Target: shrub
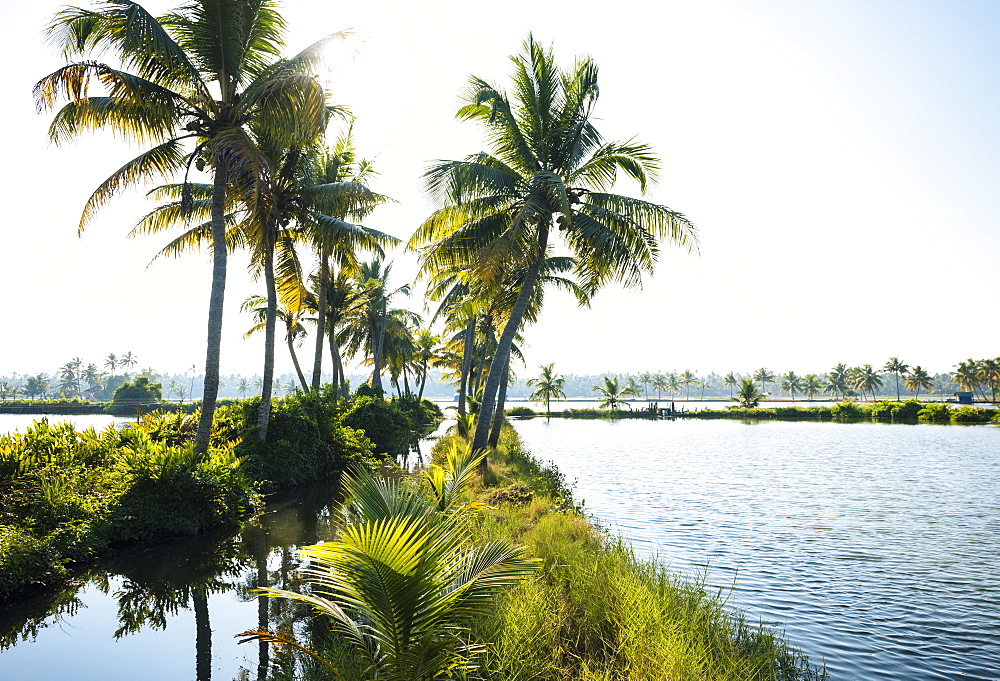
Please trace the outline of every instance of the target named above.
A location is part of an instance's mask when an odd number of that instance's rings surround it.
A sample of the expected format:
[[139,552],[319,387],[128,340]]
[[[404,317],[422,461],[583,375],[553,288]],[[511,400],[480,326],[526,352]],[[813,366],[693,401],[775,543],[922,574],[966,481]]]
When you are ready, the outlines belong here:
[[536,415],[536,412],[530,408],[525,406],[519,406],[509,409],[507,409],[505,413],[509,416],[518,417],[531,417]]
[[398,401],[390,402],[368,396],[361,396],[354,399],[347,408],[341,420],[343,425],[360,430],[373,442],[375,453],[386,456],[399,457],[406,456],[411,446],[417,442],[419,425],[412,419],[407,410],[398,406]]
[[905,401],[893,403],[892,420],[899,422],[914,422],[918,419],[918,415],[921,409],[921,403],[913,399]]
[[951,421],[951,410],[949,406],[943,403],[928,404],[918,411],[918,420],[935,423],[947,423]]
[[962,406],[951,411],[951,423],[988,423],[995,414],[995,410],[992,409],[978,408],[966,406]]
[[831,409],[831,417],[837,421],[841,421],[854,420],[864,418],[864,413],[860,407],[855,403],[846,401],[834,405]]
[[134,382],[125,382],[115,390],[112,402],[116,405],[123,404],[145,404],[158,403],[162,401],[162,383],[151,383],[148,376],[138,376]]

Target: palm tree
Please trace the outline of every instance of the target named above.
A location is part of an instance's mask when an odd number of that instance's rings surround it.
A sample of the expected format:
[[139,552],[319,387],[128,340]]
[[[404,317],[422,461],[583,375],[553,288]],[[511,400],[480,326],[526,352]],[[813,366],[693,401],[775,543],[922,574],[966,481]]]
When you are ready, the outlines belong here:
[[105,362],[105,366],[109,368],[111,372],[111,375],[114,375],[115,370],[119,367],[119,362],[117,356],[112,353],[107,356]]
[[[119,361],[119,366],[126,369],[130,369],[134,367],[137,363],[137,359],[130,350],[124,354]],[[128,375],[126,371],[126,378],[128,378]]]
[[769,382],[774,382],[776,379],[774,373],[766,368],[761,368],[754,373],[753,378],[761,384],[761,394],[766,396],[766,384]]
[[436,359],[439,347],[441,343],[441,338],[426,329],[422,329],[417,334],[414,339],[416,355],[416,378],[419,382],[417,399],[422,399],[428,374],[429,365]]
[[661,394],[663,390],[669,389],[668,377],[661,373],[657,373],[652,377],[651,385],[657,392],[657,400],[661,399]]
[[607,408],[612,411],[618,410],[620,405],[630,406],[623,398],[629,395],[619,386],[617,377],[610,377],[604,376],[604,386],[594,386],[593,390],[599,393],[602,400],[599,408]]
[[782,381],[780,387],[783,390],[790,393],[793,402],[795,399],[795,393],[802,391],[802,379],[792,371],[788,371],[782,378]]
[[667,377],[667,386],[671,393],[671,399],[673,399],[675,393],[680,390],[683,385],[681,378],[674,372],[671,372]]
[[828,393],[832,393],[836,396],[845,397],[848,384],[848,368],[844,363],[839,363],[831,369],[827,376],[827,384],[824,390]]
[[849,385],[856,390],[860,391],[863,397],[866,392],[871,392],[873,402],[876,398],[875,391],[882,388],[883,384],[877,373],[870,364],[866,364],[860,367],[853,367],[849,372]]
[[741,408],[745,408],[750,409],[755,408],[759,405],[762,395],[757,389],[754,379],[741,378],[740,381],[740,386],[735,398]]
[[823,380],[815,374],[810,373],[805,376],[802,381],[802,389],[810,401],[814,400],[815,395],[819,393],[823,388]]
[[996,358],[980,360],[978,364],[978,371],[979,377],[983,383],[990,386],[992,401],[997,402],[997,389],[1000,382],[1000,357]]
[[954,373],[954,382],[964,390],[974,392],[981,387],[981,378],[978,363],[971,358],[963,362],[959,362]]
[[[130,0],[105,0],[96,11],[70,7],[60,11],[46,29],[47,36],[60,47],[65,58],[81,57],[84,61],[68,64],[36,83],[34,93],[39,109],[51,109],[60,99],[69,102],[56,113],[48,135],[56,144],[89,129],[110,128],[127,139],[142,144],[157,143],[107,178],[86,203],[79,227],[81,233],[98,209],[124,188],[158,177],[185,173],[185,183],[192,167],[212,169],[213,177],[210,207],[213,261],[203,402],[195,446],[200,452],[206,451],[217,399],[224,295],[228,249],[224,219],[229,178],[240,175],[253,181],[248,192],[254,201],[267,199],[266,188],[257,182],[268,175],[270,162],[256,147],[252,129],[289,140],[313,138],[323,133],[328,113],[324,87],[311,73],[329,39],[316,43],[292,59],[277,60],[285,25],[271,0],[193,0],[158,20]],[[92,54],[113,56],[129,72],[87,58]],[[89,97],[90,83],[101,83],[108,96]]]
[[554,362],[546,365],[540,365],[541,373],[538,378],[528,379],[525,383],[530,387],[535,387],[528,399],[537,402],[544,401],[546,406],[546,413],[550,414],[550,399],[565,399],[566,395],[563,388],[565,377],[555,375]]
[[649,386],[652,382],[654,377],[650,372],[644,372],[638,375],[638,379],[639,383],[643,386],[644,390],[644,396],[648,401],[648,390]]
[[[446,468],[434,467],[422,477],[435,498],[429,502],[416,488],[391,479],[377,480],[360,472],[345,479],[350,499],[346,514],[349,520],[333,541],[302,548],[297,553],[308,562],[302,574],[310,588],[301,593],[273,588],[260,589],[265,594],[304,603],[327,621],[339,639],[365,665],[364,678],[425,680],[464,677],[479,646],[468,640],[471,621],[489,611],[493,600],[502,589],[512,586],[538,569],[540,561],[524,558],[524,549],[502,541],[469,545],[467,525],[459,506],[463,490],[478,463],[474,457],[452,456]],[[244,633],[248,640],[262,640],[305,649],[284,635],[258,630]],[[341,676],[333,665],[316,652],[305,650],[337,677]]]
[[731,399],[733,399],[733,391],[736,386],[740,384],[738,380],[733,372],[730,372],[723,377],[723,383],[725,387],[730,387],[731,395]]
[[560,235],[575,258],[574,266],[581,285],[591,293],[610,281],[637,286],[643,273],[652,271],[658,254],[657,241],[664,238],[693,250],[696,244],[694,228],[685,217],[663,206],[608,192],[620,170],[637,181],[643,191],[658,170],[658,162],[648,146],[636,143],[604,143],[590,119],[597,96],[597,67],[589,58],[580,59],[570,71],[556,67],[553,54],[529,36],[514,63],[514,97],[474,76],[458,117],[482,124],[493,144],[493,153],[480,153],[459,161],[442,161],[425,174],[430,189],[446,204],[427,219],[410,240],[411,248],[420,249],[424,267],[430,270],[469,266],[488,286],[502,279],[515,263],[526,268],[515,302],[500,338],[483,395],[473,448],[484,449],[500,382],[547,252],[550,234]]
[[901,374],[906,374],[909,369],[908,365],[905,364],[896,357],[891,357],[882,368],[882,372],[891,373],[895,375],[895,380],[897,397],[897,401],[900,401],[899,383]]
[[928,372],[918,365],[910,369],[904,379],[904,384],[907,389],[915,392],[914,398],[918,397],[920,388],[928,391],[932,389],[934,384],[932,379]]
[[680,376],[680,384],[687,387],[686,399],[690,401],[690,388],[698,383],[698,378],[691,370],[685,370]]
[[623,389],[622,394],[638,398],[641,391],[639,385],[634,377],[630,377]]
[[236,389],[240,391],[240,397],[247,397],[247,390],[250,390],[250,381],[245,378],[241,377],[236,383]]
[[28,376],[22,389],[22,391],[29,399],[33,399],[37,396],[44,398],[49,388],[49,380],[45,375],[41,373],[35,376]]
[[[277,319],[285,325],[285,341],[297,375],[301,384],[303,391],[308,392],[309,388],[301,368],[295,348],[296,344],[301,344],[301,339],[308,333],[302,323],[306,313],[306,309],[304,305],[304,293],[300,291],[289,290],[284,292],[277,310]],[[267,298],[257,295],[253,295],[246,298],[241,307],[241,311],[252,313],[255,324],[242,337],[247,338],[257,332],[266,330],[268,311],[268,303]]]

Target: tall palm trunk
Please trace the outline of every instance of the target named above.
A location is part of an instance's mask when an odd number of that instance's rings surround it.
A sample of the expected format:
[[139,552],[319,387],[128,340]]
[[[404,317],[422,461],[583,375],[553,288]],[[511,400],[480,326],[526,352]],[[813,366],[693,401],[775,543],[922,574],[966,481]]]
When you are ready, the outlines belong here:
[[466,398],[468,387],[469,372],[471,367],[472,353],[474,345],[476,316],[471,316],[467,323],[463,345],[463,356],[460,383],[458,414],[462,415],[466,415]]
[[207,587],[199,586],[192,590],[192,603],[195,616],[196,628],[196,681],[211,681],[212,655],[211,626],[209,616]]
[[374,366],[371,381],[371,385],[379,390],[383,390],[381,378],[381,366],[385,329],[385,319],[387,308],[387,302],[383,297],[381,311],[375,325],[375,337],[373,340],[373,362]]
[[418,400],[422,400],[428,373],[428,369],[427,365],[428,359],[424,356],[421,368],[420,380],[418,392]]
[[227,268],[227,247],[225,235],[225,203],[228,180],[228,160],[218,157],[214,178],[211,211],[211,226],[213,250],[213,268],[207,331],[207,343],[203,399],[198,427],[195,438],[195,451],[203,453],[208,449],[218,394],[220,366],[222,327]]
[[277,298],[273,257],[274,253],[273,244],[269,244],[264,262],[267,303],[265,329],[265,346],[260,409],[258,417],[258,435],[261,442],[266,442],[271,407],[275,356],[276,323],[277,319]]
[[339,395],[339,391],[342,378],[342,368],[339,355],[339,349],[332,324],[331,323],[327,336],[332,368],[331,384],[333,388],[333,393],[335,398]]
[[323,340],[325,332],[327,304],[327,298],[329,283],[329,262],[325,254],[321,254],[320,261],[320,272],[318,298],[318,308],[314,360],[312,376],[312,390],[318,392],[320,387],[323,351]]
[[497,405],[493,420],[492,427],[489,437],[488,442],[489,447],[494,448],[498,446],[500,434],[503,425],[506,394],[508,385],[510,372],[508,365],[503,372],[498,392]]
[[[548,237],[548,224],[538,226],[537,250],[520,289],[510,316],[494,352],[494,357],[484,391],[474,439],[472,445],[473,451],[484,450],[487,445],[488,434],[495,405],[495,400],[502,375],[506,370],[513,341],[528,306],[545,253]],[[482,472],[488,470],[487,458],[483,457],[479,467]]]

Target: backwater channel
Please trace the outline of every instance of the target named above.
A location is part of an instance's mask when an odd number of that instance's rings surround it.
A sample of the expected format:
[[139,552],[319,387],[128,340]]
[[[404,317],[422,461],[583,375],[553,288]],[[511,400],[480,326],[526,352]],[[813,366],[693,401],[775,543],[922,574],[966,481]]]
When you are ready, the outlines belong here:
[[[604,526],[629,538],[639,552],[724,589],[736,584],[728,602],[788,634],[789,641],[817,662],[824,660],[834,681],[879,679],[996,681],[1000,674],[1000,430],[992,426],[958,426],[714,421],[597,421],[536,418],[514,424],[533,454],[554,463],[576,484],[575,494]],[[329,484],[286,492],[271,499],[266,513],[239,534],[166,540],[132,547],[82,573],[73,583],[0,608],[0,681],[71,679],[81,681],[262,679],[262,650],[257,643],[237,644],[237,634],[269,621],[273,628],[288,605],[257,597],[250,591],[257,585],[292,587],[295,580],[294,548],[331,537],[339,489]]]
[[673,421],[595,421],[535,418],[514,423],[527,447],[539,458],[552,461],[575,484],[575,495],[603,526],[628,538],[641,556],[655,557],[685,575],[706,575],[708,584],[725,588],[736,584],[728,602],[788,633],[789,642],[817,662],[825,659],[832,680],[1000,680],[1000,430],[994,426],[895,425],[871,423],[751,422],[680,419]]

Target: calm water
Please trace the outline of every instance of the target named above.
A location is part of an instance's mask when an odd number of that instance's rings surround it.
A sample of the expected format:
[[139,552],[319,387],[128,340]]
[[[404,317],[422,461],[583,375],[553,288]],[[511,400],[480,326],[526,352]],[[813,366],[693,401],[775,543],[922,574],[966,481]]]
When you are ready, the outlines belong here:
[[555,463],[575,485],[589,512],[633,541],[637,549],[691,575],[708,569],[711,584],[738,586],[729,601],[767,622],[786,629],[791,642],[817,661],[825,658],[832,680],[1000,680],[1000,428],[959,426],[708,421],[575,421],[534,419],[515,423],[533,454]]
[[115,424],[119,427],[127,423],[136,421],[135,417],[122,417],[98,414],[90,415],[0,414],[0,434],[5,434],[16,430],[23,433],[36,421],[47,417],[51,425],[62,422],[70,422],[79,430],[92,427],[99,431],[111,424]]

